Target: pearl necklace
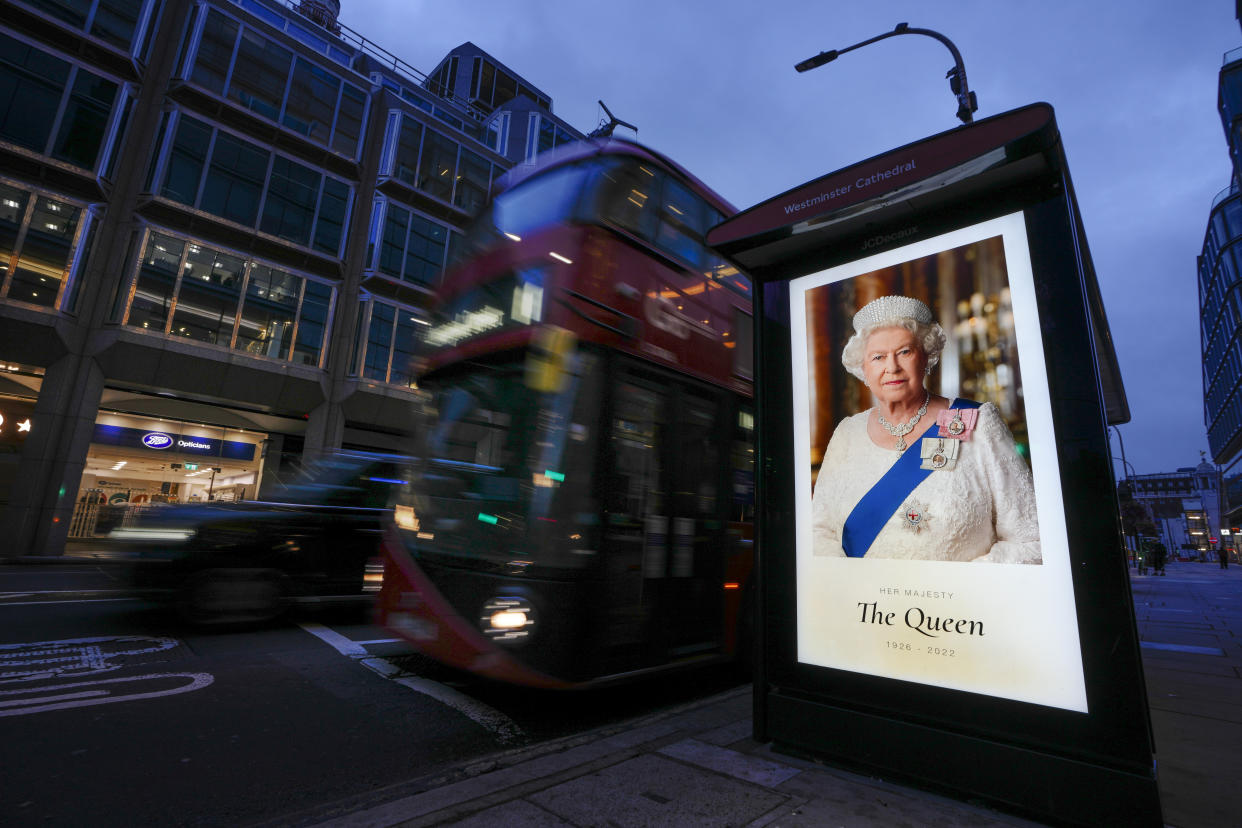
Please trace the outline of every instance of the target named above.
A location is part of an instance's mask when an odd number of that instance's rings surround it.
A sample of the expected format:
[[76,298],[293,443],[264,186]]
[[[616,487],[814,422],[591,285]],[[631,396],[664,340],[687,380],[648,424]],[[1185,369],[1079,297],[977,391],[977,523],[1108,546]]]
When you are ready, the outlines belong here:
[[880,425],[891,435],[897,438],[895,450],[902,453],[907,447],[904,436],[912,431],[921,418],[925,415],[930,401],[930,393],[926,392],[924,403],[918,410],[915,416],[905,423],[895,426],[886,420],[881,413],[878,418]]

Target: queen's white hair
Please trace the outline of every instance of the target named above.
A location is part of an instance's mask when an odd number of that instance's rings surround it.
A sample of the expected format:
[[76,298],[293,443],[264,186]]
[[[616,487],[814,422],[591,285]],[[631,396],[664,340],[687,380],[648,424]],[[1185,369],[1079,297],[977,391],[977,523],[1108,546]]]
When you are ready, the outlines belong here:
[[865,347],[868,340],[874,332],[883,328],[900,327],[910,331],[926,356],[928,372],[937,364],[947,341],[943,328],[936,322],[925,323],[909,317],[870,320],[861,330],[857,330],[845,345],[842,354],[842,363],[846,370],[861,381],[865,382],[865,377],[862,367]]

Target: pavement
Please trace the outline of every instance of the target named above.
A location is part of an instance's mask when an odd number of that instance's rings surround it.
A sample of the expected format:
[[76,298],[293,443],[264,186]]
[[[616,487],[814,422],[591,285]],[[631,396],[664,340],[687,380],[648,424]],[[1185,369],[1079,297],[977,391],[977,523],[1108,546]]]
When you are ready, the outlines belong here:
[[[563,828],[582,826],[849,826],[928,826],[945,827],[1034,826],[1042,824],[991,809],[984,803],[966,802],[829,765],[783,755],[752,738],[752,689],[747,685],[680,707],[585,733],[506,751],[391,788],[285,817],[274,825],[327,828],[386,828],[451,825],[484,828]],[[1130,573],[1157,754],[1158,782],[1165,824],[1173,828],[1237,828],[1242,825],[1242,787],[1236,778],[1242,770],[1242,566],[1171,562],[1163,575]]]
[[[568,828],[572,826],[849,826],[944,826],[1032,826],[1041,824],[990,809],[982,803],[960,801],[827,765],[783,755],[751,738],[752,691],[748,685],[679,708],[583,734],[502,753],[393,790],[308,813],[282,824],[328,828],[385,828],[450,825],[483,828]],[[1163,576],[1131,574],[1158,759],[1158,780],[1165,824],[1174,828],[1236,828],[1242,825],[1242,787],[1235,778],[1242,770],[1242,566],[1174,562]]]

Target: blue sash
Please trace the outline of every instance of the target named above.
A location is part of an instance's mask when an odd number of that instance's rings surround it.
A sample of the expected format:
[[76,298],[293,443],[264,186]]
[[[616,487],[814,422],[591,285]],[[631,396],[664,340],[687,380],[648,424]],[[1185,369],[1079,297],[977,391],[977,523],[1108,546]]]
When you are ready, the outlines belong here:
[[[842,545],[847,557],[863,557],[889,519],[915,488],[931,474],[931,470],[921,468],[921,453],[918,448],[920,441],[914,441],[896,462],[858,502],[844,523],[842,534]],[[970,409],[979,407],[980,403],[964,399],[956,399],[949,409]],[[921,437],[929,438],[939,437],[939,426],[935,424]]]

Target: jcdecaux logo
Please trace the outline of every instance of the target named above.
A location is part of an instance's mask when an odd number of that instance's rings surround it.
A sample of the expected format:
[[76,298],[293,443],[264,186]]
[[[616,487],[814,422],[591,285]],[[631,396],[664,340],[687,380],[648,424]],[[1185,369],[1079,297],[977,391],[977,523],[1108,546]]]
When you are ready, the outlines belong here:
[[173,443],[173,439],[170,435],[160,432],[150,432],[142,435],[141,442],[148,448],[160,450],[170,447]]

